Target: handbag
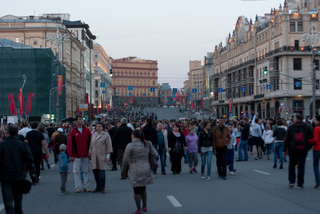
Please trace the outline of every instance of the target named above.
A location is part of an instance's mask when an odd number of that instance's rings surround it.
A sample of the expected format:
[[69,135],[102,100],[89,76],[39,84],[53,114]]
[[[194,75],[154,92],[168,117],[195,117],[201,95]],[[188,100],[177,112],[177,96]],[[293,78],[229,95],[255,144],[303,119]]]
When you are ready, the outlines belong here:
[[158,165],[155,159],[151,153],[151,148],[149,143],[149,155],[148,156],[150,165],[152,170],[156,170],[158,167]]
[[16,181],[16,186],[19,193],[24,194],[28,194],[30,192],[32,185],[32,184],[29,180],[25,179],[21,180]]

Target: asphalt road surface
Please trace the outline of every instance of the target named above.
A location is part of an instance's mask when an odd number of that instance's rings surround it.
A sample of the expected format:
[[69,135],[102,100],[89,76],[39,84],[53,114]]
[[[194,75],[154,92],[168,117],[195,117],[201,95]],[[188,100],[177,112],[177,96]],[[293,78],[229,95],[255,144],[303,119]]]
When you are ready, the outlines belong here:
[[[306,171],[304,189],[299,191],[296,186],[292,189],[288,188],[288,163],[284,163],[284,169],[273,169],[273,157],[268,161],[265,156],[260,160],[253,160],[253,156],[249,156],[249,162],[235,162],[236,176],[227,176],[227,180],[218,179],[214,156],[212,166],[211,181],[201,180],[198,166],[198,174],[189,174],[188,165],[182,162],[183,169],[181,175],[173,175],[170,170],[170,163],[167,161],[166,175],[157,174],[154,178],[154,184],[147,186],[148,204],[148,213],[152,214],[175,213],[187,214],[196,213],[220,213],[233,214],[237,213],[252,214],[276,213],[287,214],[311,214],[320,212],[320,191],[313,188],[315,182],[312,165],[312,155],[310,151],[306,164]],[[73,172],[69,175],[67,185],[70,195],[60,196],[60,176],[57,165],[53,165],[50,170],[41,171],[41,179],[39,184],[33,188],[30,194],[24,196],[23,203],[24,213],[36,213],[55,214],[59,213],[78,214],[87,213],[128,214],[133,213],[136,209],[133,197],[133,191],[130,185],[129,179],[120,180],[120,171],[106,171],[107,186],[105,195],[98,193],[75,193]],[[0,214],[5,213],[1,195],[0,198]],[[92,191],[95,187],[95,182],[91,171],[91,182],[90,187]],[[53,156],[49,160],[53,163]]]

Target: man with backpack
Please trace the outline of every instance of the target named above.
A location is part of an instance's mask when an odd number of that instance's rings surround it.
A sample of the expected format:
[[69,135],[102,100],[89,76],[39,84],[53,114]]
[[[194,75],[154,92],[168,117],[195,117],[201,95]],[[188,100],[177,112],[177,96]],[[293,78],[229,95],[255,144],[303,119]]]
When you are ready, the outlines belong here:
[[288,153],[290,159],[289,162],[289,187],[291,188],[295,186],[296,175],[295,170],[297,164],[298,166],[298,179],[297,181],[298,189],[303,189],[304,180],[305,164],[307,154],[310,148],[310,144],[308,144],[308,139],[313,139],[313,134],[311,128],[307,124],[303,122],[303,118],[301,114],[296,114],[295,118],[295,122],[290,126],[288,128],[285,138],[283,148],[283,154],[285,158]]

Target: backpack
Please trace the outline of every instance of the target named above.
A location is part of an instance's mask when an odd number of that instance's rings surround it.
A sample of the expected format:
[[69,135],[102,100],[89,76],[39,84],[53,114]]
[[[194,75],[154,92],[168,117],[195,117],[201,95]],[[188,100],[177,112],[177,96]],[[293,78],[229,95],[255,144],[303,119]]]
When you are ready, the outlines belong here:
[[294,149],[299,149],[297,150],[304,149],[305,149],[308,144],[308,141],[305,133],[304,126],[306,125],[304,125],[300,127],[296,127],[295,125],[291,126],[290,126],[292,130],[291,135],[293,141],[293,145]]

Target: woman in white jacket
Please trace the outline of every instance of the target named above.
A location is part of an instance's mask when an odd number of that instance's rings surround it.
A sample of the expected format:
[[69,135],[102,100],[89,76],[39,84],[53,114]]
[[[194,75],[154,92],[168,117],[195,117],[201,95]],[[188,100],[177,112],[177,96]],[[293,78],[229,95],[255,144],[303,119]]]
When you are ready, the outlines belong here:
[[267,151],[267,155],[269,161],[270,159],[271,152],[272,146],[273,141],[274,143],[273,132],[269,124],[267,124],[265,130],[263,134],[263,137],[262,137],[266,145]]

